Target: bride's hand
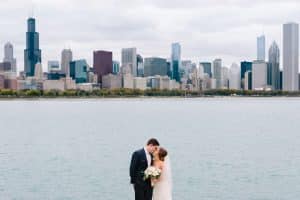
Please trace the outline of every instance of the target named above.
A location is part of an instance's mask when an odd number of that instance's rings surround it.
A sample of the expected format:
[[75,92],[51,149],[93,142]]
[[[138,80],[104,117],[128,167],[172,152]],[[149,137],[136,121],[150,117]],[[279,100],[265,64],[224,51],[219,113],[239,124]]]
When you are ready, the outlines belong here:
[[158,181],[158,179],[156,179],[152,178],[151,181],[151,185],[154,186]]

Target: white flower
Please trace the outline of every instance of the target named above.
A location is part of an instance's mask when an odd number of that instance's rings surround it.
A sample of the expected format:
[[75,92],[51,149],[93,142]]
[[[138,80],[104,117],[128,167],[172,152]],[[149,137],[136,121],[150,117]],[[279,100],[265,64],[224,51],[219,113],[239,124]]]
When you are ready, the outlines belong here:
[[145,171],[144,174],[144,178],[145,180],[151,178],[157,179],[159,178],[161,174],[161,170],[158,168],[151,166],[152,167],[148,167]]

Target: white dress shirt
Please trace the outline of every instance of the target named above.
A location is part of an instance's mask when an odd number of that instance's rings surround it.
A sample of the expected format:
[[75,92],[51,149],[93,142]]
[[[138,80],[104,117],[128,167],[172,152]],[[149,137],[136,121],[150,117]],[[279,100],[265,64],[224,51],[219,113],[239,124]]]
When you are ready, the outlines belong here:
[[148,166],[151,166],[151,155],[150,154],[144,146],[144,150],[146,154],[146,158],[147,160]]

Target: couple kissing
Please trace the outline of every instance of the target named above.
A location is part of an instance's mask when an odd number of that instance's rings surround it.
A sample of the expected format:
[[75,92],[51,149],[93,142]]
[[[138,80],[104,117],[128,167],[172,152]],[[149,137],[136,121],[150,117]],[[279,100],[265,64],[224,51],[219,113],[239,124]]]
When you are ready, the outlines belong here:
[[171,166],[170,161],[167,150],[161,146],[157,139],[153,138],[146,143],[145,147],[139,150],[135,151],[132,155],[130,166],[130,174],[131,184],[133,185],[135,194],[135,200],[172,200],[172,183]]

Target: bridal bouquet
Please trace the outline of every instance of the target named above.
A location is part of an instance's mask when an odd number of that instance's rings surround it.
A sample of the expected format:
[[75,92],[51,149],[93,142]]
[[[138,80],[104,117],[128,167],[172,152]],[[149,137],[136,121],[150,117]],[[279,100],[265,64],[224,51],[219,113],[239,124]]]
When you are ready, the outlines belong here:
[[161,170],[155,167],[151,166],[152,167],[149,167],[145,170],[144,175],[144,180],[146,180],[150,178],[151,179],[159,179],[159,178],[161,174]]

